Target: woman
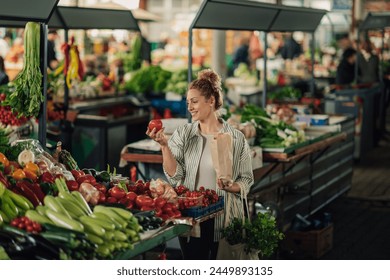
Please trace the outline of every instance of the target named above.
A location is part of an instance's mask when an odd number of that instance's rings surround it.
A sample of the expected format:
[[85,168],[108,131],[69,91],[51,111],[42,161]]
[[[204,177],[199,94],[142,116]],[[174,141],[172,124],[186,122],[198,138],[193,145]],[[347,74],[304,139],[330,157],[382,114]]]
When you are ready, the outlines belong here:
[[[192,118],[192,122],[178,127],[169,140],[164,134],[164,128],[156,133],[155,129],[145,132],[161,145],[164,173],[172,185],[182,184],[192,190],[202,186],[216,190],[218,195],[226,197],[227,193],[233,193],[238,195],[231,195],[240,206],[241,200],[239,196],[241,187],[246,194],[253,183],[253,174],[249,147],[243,134],[229,125],[219,117],[217,112],[222,106],[221,80],[217,73],[210,70],[204,70],[198,73],[198,78],[190,83],[187,95],[187,106]],[[184,259],[215,259],[221,234],[221,230],[224,224],[224,214],[201,223],[201,238],[192,237],[188,238],[180,237],[180,243]],[[211,159],[210,144],[212,136],[220,132],[232,134],[233,142],[233,184],[225,185],[216,178],[216,173]],[[225,209],[225,213],[233,210]]]

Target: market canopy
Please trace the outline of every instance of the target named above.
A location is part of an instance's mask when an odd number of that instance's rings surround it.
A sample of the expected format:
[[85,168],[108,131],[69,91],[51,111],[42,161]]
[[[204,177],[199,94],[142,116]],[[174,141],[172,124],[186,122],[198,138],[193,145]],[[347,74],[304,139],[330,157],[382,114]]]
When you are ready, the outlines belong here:
[[233,30],[273,31],[281,31],[290,32],[295,31],[314,32],[326,11],[316,9],[297,7],[293,7],[262,3],[246,0],[205,0],[202,4],[190,28],[212,29]]
[[[123,29],[140,31],[138,24],[130,10],[105,9],[62,6],[57,6],[49,15],[48,26],[49,28],[62,29]],[[0,8],[0,27],[17,27],[24,28],[26,23],[33,20],[31,18],[26,18],[20,17],[20,20],[14,20],[9,17],[3,16],[3,8]],[[26,1],[26,3],[32,3],[35,1]],[[42,3],[46,1],[38,1]],[[25,10],[22,8],[21,12]]]
[[24,27],[28,21],[33,21],[38,22],[47,23],[54,9],[57,5],[59,0],[11,0],[0,0],[0,26],[9,27]]
[[369,12],[364,20],[359,27],[360,30],[379,29],[383,29],[387,27],[390,27],[390,12]]
[[58,6],[54,12],[48,24],[50,28],[67,29],[123,29],[140,31],[139,27],[130,10],[107,9],[91,8],[63,6]]

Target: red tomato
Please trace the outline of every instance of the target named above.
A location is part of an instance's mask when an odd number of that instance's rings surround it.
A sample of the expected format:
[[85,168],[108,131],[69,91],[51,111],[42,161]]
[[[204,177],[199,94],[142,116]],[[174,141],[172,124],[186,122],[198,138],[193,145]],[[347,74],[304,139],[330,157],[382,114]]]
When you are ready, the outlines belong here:
[[164,213],[171,212],[172,212],[172,208],[171,203],[166,203],[162,208],[162,209]]
[[99,198],[98,203],[102,203],[106,202],[106,197],[104,193],[100,192],[99,193]]
[[125,190],[117,186],[112,187],[109,191],[108,190],[110,196],[111,196],[117,199],[118,200],[119,200],[124,197],[125,197],[126,193]]
[[143,206],[139,209],[142,211],[148,211],[153,210],[155,209],[151,206]]
[[[154,200],[150,197],[146,195],[139,195],[135,200],[136,205],[141,208],[141,207],[145,206],[149,207],[153,207],[154,205]],[[151,210],[150,208],[149,210]]]
[[79,184],[74,180],[69,180],[65,182],[67,183],[66,184],[70,192],[71,191],[75,191],[79,189]]
[[111,203],[116,203],[119,201],[114,197],[107,197],[106,200],[106,202]]
[[155,210],[155,214],[158,218],[159,217],[161,216],[163,212],[162,212],[161,208],[156,207]]
[[134,202],[137,197],[137,194],[135,192],[129,191],[126,195],[127,199],[130,201]]
[[128,201],[126,205],[126,208],[129,209],[133,209],[134,205],[134,202],[130,201]]
[[167,203],[166,199],[165,199],[161,197],[157,197],[154,199],[155,205],[157,208],[161,208]]
[[156,128],[155,132],[157,132],[162,129],[162,127],[163,125],[161,120],[157,119],[153,120],[151,120],[148,125],[149,130],[151,131],[155,128]]
[[95,183],[94,186],[94,187],[104,194],[105,194],[107,190],[105,186],[104,185],[99,183]]
[[49,172],[47,171],[45,172],[41,175],[40,180],[43,183],[54,183],[54,176]]

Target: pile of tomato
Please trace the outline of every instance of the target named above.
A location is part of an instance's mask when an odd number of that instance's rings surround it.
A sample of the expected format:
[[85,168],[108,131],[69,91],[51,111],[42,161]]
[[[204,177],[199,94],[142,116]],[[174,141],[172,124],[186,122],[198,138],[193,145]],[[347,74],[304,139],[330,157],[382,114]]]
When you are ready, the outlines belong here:
[[[4,106],[0,105],[0,123],[4,124],[5,125],[20,126],[24,124],[28,121],[28,117],[18,117],[18,112],[12,112],[11,107],[9,106]],[[0,97],[0,103],[4,101],[6,98],[6,94],[1,92]]]
[[42,231],[42,228],[40,224],[31,220],[25,216],[21,216],[23,217],[18,217],[12,220],[10,224],[12,226],[26,231],[32,233],[38,233]]

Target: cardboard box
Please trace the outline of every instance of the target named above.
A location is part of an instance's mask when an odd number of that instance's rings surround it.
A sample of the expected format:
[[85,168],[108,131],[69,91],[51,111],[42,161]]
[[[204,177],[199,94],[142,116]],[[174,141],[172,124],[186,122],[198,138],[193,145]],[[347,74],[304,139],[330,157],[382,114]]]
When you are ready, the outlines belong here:
[[286,232],[284,242],[285,249],[289,250],[294,256],[305,259],[317,259],[321,257],[326,253],[332,249],[333,245],[333,225],[331,224],[326,227],[322,229],[318,230],[306,231],[308,232],[290,231]]

